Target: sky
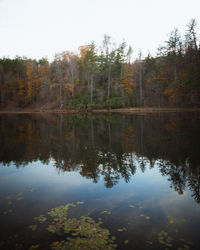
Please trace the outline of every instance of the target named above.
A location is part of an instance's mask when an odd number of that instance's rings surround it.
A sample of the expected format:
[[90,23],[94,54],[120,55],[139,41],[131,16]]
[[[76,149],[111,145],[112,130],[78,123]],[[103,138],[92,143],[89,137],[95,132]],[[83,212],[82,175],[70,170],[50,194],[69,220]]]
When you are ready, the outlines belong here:
[[156,49],[166,41],[169,34],[174,28],[178,28],[183,35],[191,18],[195,18],[199,23],[200,19],[200,0],[100,0],[0,0],[0,58],[4,56],[12,58],[17,55],[21,56],[25,56],[38,59],[44,57],[48,57],[51,61],[56,52],[57,53],[68,50],[77,52],[79,46],[91,43],[93,41],[99,46],[103,39],[104,34],[110,35],[117,44],[121,43],[124,39],[133,49],[133,54],[137,57],[140,48],[145,56],[148,52],[155,56]]

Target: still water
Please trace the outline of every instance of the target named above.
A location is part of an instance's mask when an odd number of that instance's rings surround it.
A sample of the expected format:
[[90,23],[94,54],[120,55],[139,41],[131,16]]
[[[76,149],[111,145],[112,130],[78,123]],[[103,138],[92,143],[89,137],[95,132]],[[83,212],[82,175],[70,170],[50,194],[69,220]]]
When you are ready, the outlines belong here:
[[[142,115],[61,115],[51,114],[41,115],[0,115],[0,249],[62,249],[55,246],[66,237],[60,233],[57,235],[46,230],[47,222],[40,221],[42,228],[36,229],[34,217],[47,214],[49,209],[70,203],[77,205],[69,209],[69,217],[78,218],[83,215],[87,215],[95,221],[102,221],[101,227],[109,230],[111,236],[117,237],[114,241],[117,245],[117,249],[200,249],[199,235],[200,229],[200,113],[157,113]],[[55,242],[52,248],[51,242]]]

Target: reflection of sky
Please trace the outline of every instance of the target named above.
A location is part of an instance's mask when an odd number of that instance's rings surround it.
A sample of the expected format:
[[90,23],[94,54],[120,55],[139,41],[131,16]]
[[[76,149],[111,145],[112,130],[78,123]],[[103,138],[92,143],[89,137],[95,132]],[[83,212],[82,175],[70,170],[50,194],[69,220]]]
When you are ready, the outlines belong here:
[[59,170],[54,167],[54,162],[52,159],[47,166],[38,161],[31,163],[24,167],[17,168],[11,163],[9,167],[5,166],[0,167],[0,184],[1,190],[4,189],[15,190],[15,188],[20,189],[24,189],[34,187],[42,192],[42,190],[50,191],[54,193],[65,193],[76,192],[76,196],[84,191],[89,195],[101,197],[101,198],[105,197],[114,200],[120,200],[124,202],[130,198],[132,194],[141,199],[144,199],[149,202],[153,200],[156,201],[160,200],[160,204],[169,204],[169,200],[172,202],[185,201],[190,195],[186,192],[181,196],[169,188],[169,184],[167,177],[163,177],[157,168],[149,169],[149,165],[148,163],[144,173],[141,171],[135,158],[134,164],[137,168],[135,175],[131,176],[129,183],[125,183],[124,179],[120,179],[118,184],[110,188],[105,188],[103,178],[102,176],[96,184],[90,179],[83,177],[77,172],[59,172]]
[[[82,207],[84,215],[88,213],[95,217],[102,217],[101,211],[108,210],[112,212],[110,217],[106,218],[105,223],[106,226],[121,228],[125,224],[127,229],[126,237],[131,240],[134,234],[138,237],[152,237],[156,237],[158,230],[169,230],[173,235],[172,227],[166,229],[167,225],[167,216],[173,216],[176,221],[176,227],[181,228],[183,234],[188,235],[188,239],[198,239],[197,234],[200,225],[199,206],[194,201],[190,194],[190,192],[186,190],[182,196],[169,187],[168,176],[162,176],[157,167],[150,169],[148,161],[144,174],[139,167],[136,156],[133,163],[137,168],[135,175],[131,176],[130,182],[126,183],[124,179],[120,179],[117,185],[110,188],[105,188],[103,177],[99,179],[98,183],[93,183],[93,179],[88,179],[82,176],[77,172],[60,172],[55,167],[55,163],[52,159],[48,165],[44,165],[39,161],[31,163],[26,166],[17,168],[12,164],[9,166],[0,166],[0,198],[5,200],[6,195],[14,197],[18,192],[22,192],[24,200],[14,208],[16,217],[15,222],[22,213],[24,217],[24,224],[31,224],[30,219],[48,210],[49,208],[70,202],[85,201]],[[146,218],[139,215],[142,214],[151,218],[147,225]],[[185,225],[181,220],[182,218],[186,219]],[[132,203],[135,207],[133,208],[129,207]],[[30,191],[34,188],[34,192]]]

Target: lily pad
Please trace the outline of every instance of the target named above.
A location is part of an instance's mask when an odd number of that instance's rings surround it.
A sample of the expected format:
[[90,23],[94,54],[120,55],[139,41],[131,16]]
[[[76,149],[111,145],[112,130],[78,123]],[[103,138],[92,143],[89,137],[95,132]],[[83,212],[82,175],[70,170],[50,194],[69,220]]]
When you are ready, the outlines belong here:
[[186,219],[182,218],[181,221],[182,222],[186,222]]
[[36,231],[37,229],[37,225],[30,225],[29,227],[32,231]]
[[105,214],[109,214],[110,216],[111,212],[109,211],[105,210],[100,213]]
[[82,201],[77,201],[77,204],[84,204],[84,202]]
[[5,213],[2,214],[6,215],[13,212],[13,210],[11,209],[9,209],[3,212]]
[[19,196],[20,197],[17,197],[18,202],[19,200],[23,200],[23,197]]
[[168,220],[170,224],[174,224],[175,220],[176,219],[172,216],[167,216]]
[[119,232],[122,232],[126,230],[126,228],[122,227],[124,228],[120,228],[116,230]]
[[9,207],[12,203],[11,199],[10,201],[9,199],[7,203],[8,205]]
[[[36,218],[39,220],[42,218],[46,218],[47,230],[52,233],[54,233],[65,236],[66,234],[66,238],[60,242],[56,242],[51,243],[50,248],[55,250],[62,249],[102,249],[111,250],[116,248],[118,246],[114,243],[115,237],[110,237],[110,234],[108,230],[100,227],[101,221],[96,222],[91,218],[87,216],[82,216],[79,219],[75,218],[68,218],[68,211],[70,207],[74,207],[74,204],[68,204],[53,208],[49,211],[47,216],[42,215]],[[104,210],[107,214],[110,211]],[[124,228],[122,228],[122,231],[127,230]]]
[[47,219],[44,215],[40,215],[40,216],[34,218],[34,220],[39,221],[41,223],[45,222]]
[[40,246],[40,244],[35,244],[37,245],[32,245],[29,249],[29,250],[38,249]]

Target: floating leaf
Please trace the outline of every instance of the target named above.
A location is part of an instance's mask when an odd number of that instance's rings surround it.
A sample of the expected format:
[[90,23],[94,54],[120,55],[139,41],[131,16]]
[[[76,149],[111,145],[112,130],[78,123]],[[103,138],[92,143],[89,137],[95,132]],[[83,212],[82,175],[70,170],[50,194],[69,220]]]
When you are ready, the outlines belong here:
[[186,222],[186,219],[182,218],[181,221],[182,222]]
[[128,244],[129,242],[129,240],[125,240],[124,243],[124,244]]
[[116,230],[119,232],[122,232],[126,230],[126,228],[122,227],[124,228],[120,228]]
[[7,209],[9,210],[4,211],[5,216],[6,215],[13,212],[13,210],[11,209]]
[[144,217],[148,220],[150,219],[150,216],[148,216]]
[[168,247],[172,247],[172,244],[171,243],[173,239],[172,237],[168,236],[168,233],[164,231],[162,231],[158,233],[158,239],[160,243],[167,246]]
[[84,204],[84,202],[82,201],[77,201],[77,204]]
[[175,220],[176,219],[172,216],[167,216],[168,219],[170,224],[174,224]]
[[23,197],[19,196],[18,198],[17,196],[17,200],[23,200]]
[[143,215],[145,214],[140,214],[141,217],[145,216]]
[[50,244],[53,246],[55,246],[59,244],[61,242],[57,241]]
[[54,233],[57,231],[56,227],[53,225],[49,225],[48,230],[49,232]]
[[37,245],[32,245],[29,249],[29,250],[38,249],[40,245],[41,244],[35,244]]
[[40,215],[40,216],[34,218],[34,220],[36,220],[40,222],[41,223],[45,222],[47,219],[44,215]]
[[111,214],[111,212],[106,210],[105,210],[100,213],[104,214]]
[[37,225],[30,225],[29,227],[32,231],[36,231],[37,229]]
[[136,206],[132,205],[129,205],[130,208],[134,208]]
[[7,203],[8,205],[9,207],[12,203],[11,199],[10,201],[9,199]]
[[[47,214],[52,217],[48,221],[48,217],[44,217],[44,215],[39,215],[41,216],[34,218],[40,221],[40,219],[45,218],[48,224],[47,230],[52,233],[57,233],[61,236],[62,231],[68,235],[67,239],[60,242],[55,243],[55,242],[50,245],[51,248],[55,250],[62,249],[107,249],[112,250],[118,246],[114,243],[115,237],[111,238],[108,230],[100,227],[101,221],[96,222],[91,218],[87,216],[82,216],[79,219],[75,218],[68,218],[68,210],[70,206],[76,206],[73,204],[67,204],[51,209]],[[110,211],[104,210],[106,213],[110,214]],[[121,228],[122,231],[126,230],[125,228]]]

